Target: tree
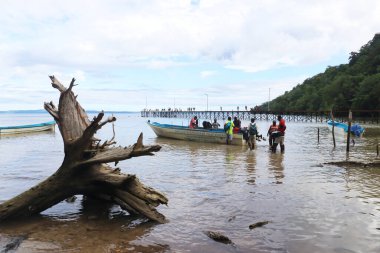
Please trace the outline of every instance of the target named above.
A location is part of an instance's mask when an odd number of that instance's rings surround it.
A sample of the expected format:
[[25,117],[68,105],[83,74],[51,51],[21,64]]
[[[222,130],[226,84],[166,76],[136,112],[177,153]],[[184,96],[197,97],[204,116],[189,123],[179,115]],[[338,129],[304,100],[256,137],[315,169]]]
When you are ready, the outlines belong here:
[[270,101],[270,105],[273,110],[286,110],[290,111],[307,110],[325,110],[334,106],[335,109],[344,110],[348,110],[352,108],[359,110],[369,109],[377,111],[379,107],[378,88],[380,84],[378,76],[380,72],[380,34],[376,34],[374,38],[360,48],[359,52],[351,52],[349,58],[349,63],[336,66],[328,66],[324,72],[306,79],[303,83],[298,85],[288,92]]
[[167,204],[168,200],[164,195],[151,188],[145,186],[133,175],[121,173],[119,168],[112,168],[108,163],[115,162],[115,167],[117,162],[139,156],[152,155],[161,149],[159,145],[144,146],[142,142],[143,137],[141,133],[136,143],[127,147],[115,147],[116,142],[114,138],[102,142],[93,135],[106,124],[116,121],[116,117],[110,117],[103,121],[104,113],[100,113],[90,121],[86,113],[77,101],[72,90],[74,86],[75,78],[71,82],[69,88],[64,87],[54,76],[50,76],[53,87],[59,90],[60,94],[58,110],[53,103],[45,103],[45,108],[55,120],[63,139],[65,155],[61,166],[53,175],[37,185],[0,205],[0,221],[12,218],[30,216],[39,213],[73,195],[80,194],[112,202],[131,213],[138,213],[161,223],[165,221],[165,217],[154,209],[161,204]]

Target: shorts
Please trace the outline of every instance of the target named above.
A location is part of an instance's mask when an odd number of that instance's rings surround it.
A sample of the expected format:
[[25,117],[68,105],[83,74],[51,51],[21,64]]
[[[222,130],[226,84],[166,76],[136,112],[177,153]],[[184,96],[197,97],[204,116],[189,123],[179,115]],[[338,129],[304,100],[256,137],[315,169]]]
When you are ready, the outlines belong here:
[[284,145],[284,136],[279,136],[274,139],[274,143],[281,144],[279,145]]
[[250,135],[249,139],[250,143],[251,143],[255,144],[256,142],[256,135]]
[[234,135],[227,134],[226,138],[227,140],[231,140],[232,142],[233,136]]

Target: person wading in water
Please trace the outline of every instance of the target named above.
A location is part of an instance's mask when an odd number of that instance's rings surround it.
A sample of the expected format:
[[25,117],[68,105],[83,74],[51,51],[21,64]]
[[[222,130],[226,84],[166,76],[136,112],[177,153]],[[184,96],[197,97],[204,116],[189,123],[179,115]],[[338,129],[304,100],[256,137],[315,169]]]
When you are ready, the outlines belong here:
[[274,136],[271,134],[276,131],[277,131],[278,127],[277,128],[276,120],[274,120],[272,124],[269,128],[267,134],[268,137],[269,135],[269,146],[271,150],[274,142],[275,137],[274,139]]
[[284,137],[286,128],[285,121],[280,114],[279,116],[278,114],[277,118],[279,122],[277,130],[278,131],[278,135],[274,140],[274,142],[272,148],[272,152],[276,152],[277,145],[280,144],[281,152],[282,153],[284,153],[285,149],[284,141]]
[[226,133],[226,143],[227,145],[231,143],[232,143],[233,136],[233,132],[234,124],[231,119],[231,117],[228,117],[228,119],[224,125],[224,130]]
[[248,144],[251,150],[255,149],[256,143],[256,138],[258,134],[258,131],[257,126],[255,122],[255,118],[251,118],[251,122],[248,127],[249,135],[249,139]]

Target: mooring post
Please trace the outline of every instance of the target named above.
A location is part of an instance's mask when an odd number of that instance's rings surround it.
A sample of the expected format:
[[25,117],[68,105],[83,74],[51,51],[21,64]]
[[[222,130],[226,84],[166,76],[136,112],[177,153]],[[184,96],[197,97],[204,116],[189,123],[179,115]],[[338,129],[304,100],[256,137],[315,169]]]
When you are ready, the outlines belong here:
[[350,136],[351,128],[352,118],[352,114],[351,110],[349,110],[348,121],[347,139],[346,153],[347,152],[349,152],[350,148]]
[[320,141],[320,130],[318,126],[318,132],[317,130],[318,134],[318,145]]
[[335,122],[334,124],[334,118],[332,110],[331,111],[332,126],[332,129],[333,143],[335,149],[336,145],[335,136],[334,129],[335,127],[334,126]]

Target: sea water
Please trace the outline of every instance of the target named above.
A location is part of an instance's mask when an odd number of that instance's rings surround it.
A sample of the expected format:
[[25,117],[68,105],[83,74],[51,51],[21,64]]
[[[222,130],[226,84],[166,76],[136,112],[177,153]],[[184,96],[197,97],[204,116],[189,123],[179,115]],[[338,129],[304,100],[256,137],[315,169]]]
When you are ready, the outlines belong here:
[[[347,156],[345,138],[337,136],[337,147],[333,148],[331,132],[325,123],[299,123],[287,122],[284,154],[270,152],[267,141],[257,142],[257,150],[250,151],[247,147],[191,142],[158,138],[146,123],[148,119],[132,113],[115,113],[117,120],[115,126],[117,145],[127,146],[135,143],[140,133],[144,133],[144,145],[161,145],[162,149],[153,156],[138,157],[120,162],[118,166],[125,173],[135,174],[145,184],[165,194],[169,200],[168,206],[161,206],[157,209],[167,217],[168,223],[158,224],[139,216],[132,216],[114,205],[102,205],[83,199],[80,195],[74,203],[64,201],[45,211],[39,216],[26,220],[0,224],[0,251],[5,249],[6,239],[15,236],[26,236],[16,252],[219,252],[380,252],[380,169],[360,166],[342,167],[326,164],[332,161],[357,161],[362,162],[377,161],[376,144],[380,134],[379,126],[367,125],[364,137],[356,140]],[[46,132],[0,138],[0,203],[5,201],[39,183],[58,169],[64,156],[62,139],[57,127],[55,132]],[[52,120],[47,113],[1,113],[0,126],[39,123]],[[207,237],[205,231],[219,232],[228,237],[234,244],[222,244]],[[103,140],[112,138],[112,126],[108,124],[96,134]],[[150,118],[161,123],[188,125],[188,119],[166,119]],[[260,133],[265,136],[271,122],[259,121],[257,125]],[[250,230],[249,225],[262,221],[270,221],[266,225]],[[318,127],[320,131],[320,140],[318,144]],[[242,126],[248,126],[248,122],[243,122]]]

